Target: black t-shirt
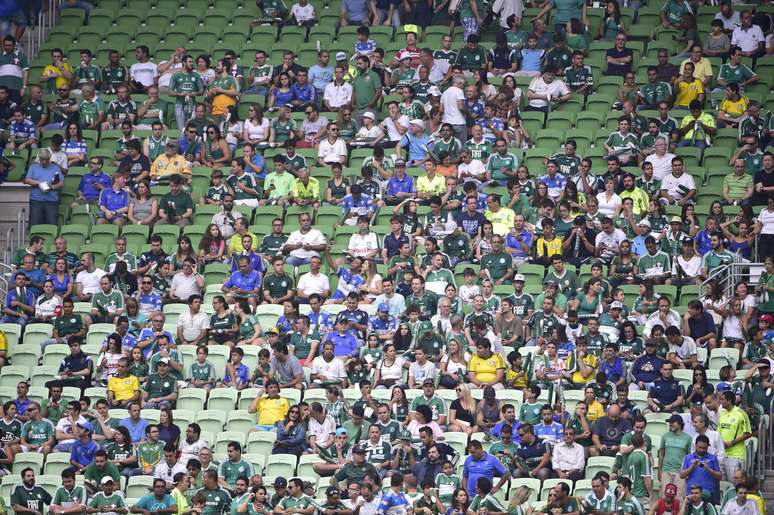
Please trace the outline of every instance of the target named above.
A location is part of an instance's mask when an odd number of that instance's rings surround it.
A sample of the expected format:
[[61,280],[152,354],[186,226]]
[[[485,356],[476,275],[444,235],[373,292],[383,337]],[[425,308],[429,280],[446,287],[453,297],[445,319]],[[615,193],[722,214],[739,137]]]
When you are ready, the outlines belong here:
[[456,399],[450,404],[450,409],[455,410],[455,415],[457,419],[467,422],[472,425],[474,424],[474,419],[473,414],[469,410],[464,408],[460,400]]
[[606,51],[606,56],[616,58],[632,57],[632,61],[624,65],[613,64],[609,63],[605,75],[621,76],[622,77],[628,72],[632,70],[633,52],[631,49],[625,48],[620,51],[614,47]]
[[119,168],[128,167],[130,175],[130,181],[134,181],[143,171],[150,171],[151,164],[148,158],[141,153],[135,161],[128,155],[123,158],[122,159],[119,164]]

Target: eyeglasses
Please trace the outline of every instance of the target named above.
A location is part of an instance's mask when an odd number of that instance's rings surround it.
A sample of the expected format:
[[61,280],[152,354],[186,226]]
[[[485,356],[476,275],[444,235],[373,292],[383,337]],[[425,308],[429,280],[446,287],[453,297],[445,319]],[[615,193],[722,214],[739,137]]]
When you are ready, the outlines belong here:
[[313,113],[313,111],[309,110],[310,111],[305,111],[305,114],[309,115]]
[[152,284],[152,282],[150,281],[142,281],[141,284]]
[[337,128],[332,128],[328,130],[331,132],[337,132],[340,130]]

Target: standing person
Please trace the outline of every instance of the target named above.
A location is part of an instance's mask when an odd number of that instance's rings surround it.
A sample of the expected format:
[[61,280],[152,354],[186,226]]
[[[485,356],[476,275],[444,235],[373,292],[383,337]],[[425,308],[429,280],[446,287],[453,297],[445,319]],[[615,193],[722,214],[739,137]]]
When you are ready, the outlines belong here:
[[2,53],[0,53],[0,86],[7,88],[9,99],[17,104],[21,104],[22,99],[25,95],[29,84],[29,66],[25,55],[16,48],[16,39],[10,35],[6,35],[2,43]]
[[675,492],[678,497],[683,497],[685,489],[685,480],[680,477],[680,472],[684,458],[691,452],[692,442],[691,436],[683,432],[684,422],[682,418],[678,415],[672,415],[668,422],[670,431],[662,436],[659,449],[658,448],[659,477],[662,487],[662,494],[667,494],[666,486],[672,485],[675,489]]
[[465,100],[465,95],[463,89],[466,80],[460,75],[452,78],[452,85],[443,92],[440,102],[443,114],[442,123],[451,125],[455,137],[460,141],[467,141],[467,129],[464,104]]
[[192,56],[186,54],[181,57],[182,69],[173,75],[169,86],[168,94],[176,98],[175,111],[175,118],[178,129],[182,130],[185,126],[187,121],[192,117],[196,102],[196,96],[200,96],[204,94],[204,85],[200,75],[194,71],[194,60]]
[[41,224],[57,225],[60,191],[64,186],[64,179],[60,167],[51,162],[51,152],[47,149],[43,149],[38,153],[39,163],[32,163],[23,182],[33,188],[30,193],[29,211],[30,215],[29,220],[30,226]]
[[745,441],[753,436],[749,419],[745,411],[736,405],[736,394],[731,389],[721,392],[721,404],[724,409],[719,416],[717,427],[725,448],[725,454],[721,462],[724,478],[730,482],[736,470],[744,468],[744,460],[746,453]]
[[466,488],[470,494],[476,492],[476,486],[478,479],[482,477],[486,478],[491,482],[494,478],[495,472],[500,475],[500,481],[492,488],[492,493],[496,493],[509,479],[508,471],[497,458],[483,450],[482,444],[477,440],[472,440],[468,446],[468,456],[465,461],[463,472],[462,483]]
[[719,502],[719,482],[722,476],[717,456],[708,452],[710,440],[706,435],[698,435],[695,440],[695,452],[688,455],[684,458],[680,475],[682,479],[686,480],[687,490],[691,491],[691,497],[696,487],[700,492],[699,499],[701,499],[701,491],[705,490],[709,493],[712,504]]

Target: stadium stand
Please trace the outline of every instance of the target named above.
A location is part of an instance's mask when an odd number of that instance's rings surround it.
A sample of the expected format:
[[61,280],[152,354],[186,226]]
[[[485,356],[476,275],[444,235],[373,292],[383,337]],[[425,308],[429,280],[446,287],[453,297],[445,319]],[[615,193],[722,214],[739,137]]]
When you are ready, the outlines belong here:
[[[0,328],[0,500],[16,513],[221,513],[355,515],[420,513],[454,515],[602,514],[766,515],[761,459],[770,452],[768,425],[774,399],[774,156],[772,4],[705,2],[463,0],[422,2],[273,0],[70,0],[58,4],[59,19],[33,57],[6,34],[0,56],[1,181],[30,185],[29,238],[15,255]],[[0,32],[22,35],[37,6],[12,0],[3,3]]]

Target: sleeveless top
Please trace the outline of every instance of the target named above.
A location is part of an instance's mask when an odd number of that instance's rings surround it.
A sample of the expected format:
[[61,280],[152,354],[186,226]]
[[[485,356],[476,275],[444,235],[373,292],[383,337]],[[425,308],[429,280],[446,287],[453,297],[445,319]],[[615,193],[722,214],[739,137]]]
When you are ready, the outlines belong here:
[[160,155],[164,153],[167,141],[166,135],[159,139],[157,139],[152,136],[150,136],[147,141],[148,141],[149,155],[148,157],[151,163]]
[[278,88],[274,89],[274,97],[275,99],[274,106],[277,107],[283,106],[291,103],[293,99],[293,93],[289,90],[285,92]]
[[136,219],[141,220],[145,219],[151,214],[152,210],[152,205],[153,201],[151,198],[147,198],[145,201],[141,201],[138,199],[133,200],[133,213]]
[[212,147],[212,142],[209,142],[205,147],[205,157],[214,161],[220,159],[224,157],[224,153],[218,144],[214,150]]
[[48,279],[52,281],[54,286],[54,293],[58,295],[62,295],[66,292],[69,285],[72,280],[69,274],[65,274],[64,279],[60,281],[55,273],[49,276]]
[[751,255],[751,247],[749,241],[737,242],[731,238],[730,243],[730,249],[732,253],[738,254],[742,256],[743,258],[750,259]]

